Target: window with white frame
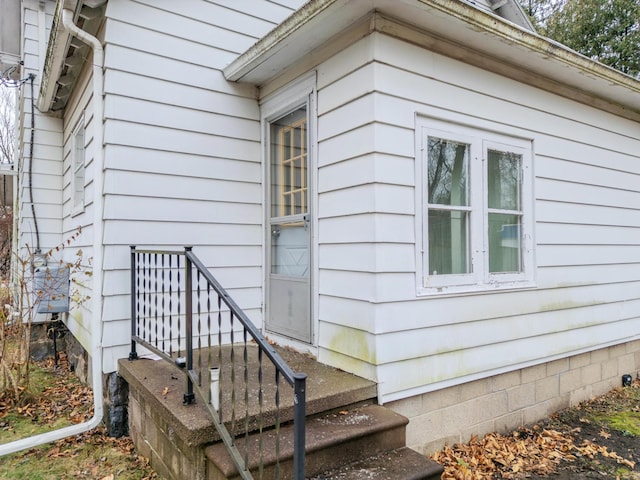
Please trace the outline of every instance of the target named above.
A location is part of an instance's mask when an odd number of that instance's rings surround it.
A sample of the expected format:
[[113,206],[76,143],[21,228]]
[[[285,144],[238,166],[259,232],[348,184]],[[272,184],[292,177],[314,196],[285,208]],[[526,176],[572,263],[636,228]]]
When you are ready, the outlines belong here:
[[85,192],[85,127],[84,120],[81,118],[72,135],[71,154],[71,168],[72,172],[71,179],[71,184],[72,206],[74,211],[78,211],[84,208]]
[[421,117],[418,122],[419,173],[422,185],[418,206],[423,215],[419,242],[420,288],[427,293],[443,293],[495,287],[516,287],[533,280],[532,224],[532,206],[531,141],[498,133]]

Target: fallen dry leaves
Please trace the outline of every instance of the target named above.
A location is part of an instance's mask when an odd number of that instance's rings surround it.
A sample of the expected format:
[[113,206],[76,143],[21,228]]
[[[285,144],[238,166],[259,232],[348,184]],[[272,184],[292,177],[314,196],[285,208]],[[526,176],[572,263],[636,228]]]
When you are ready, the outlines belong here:
[[[51,383],[41,394],[36,397],[28,395],[21,399],[21,404],[16,404],[15,398],[6,390],[0,391],[0,426],[2,426],[2,418],[12,411],[23,417],[29,417],[35,422],[42,424],[49,424],[62,417],[66,418],[73,423],[80,423],[89,419],[92,415],[93,403],[93,397],[91,388],[76,381],[70,382],[67,374],[55,376]],[[60,364],[56,370],[65,371],[68,367],[65,355],[60,353]],[[52,361],[44,361],[43,366],[54,370]]]
[[541,475],[547,475],[553,473],[561,461],[572,461],[578,456],[593,458],[600,455],[614,460],[618,463],[633,468],[635,464],[604,447],[590,441],[585,441],[578,445],[575,444],[573,435],[578,429],[565,433],[550,429],[542,429],[536,426],[532,429],[523,428],[508,436],[492,433],[480,439],[473,437],[468,443],[449,446],[431,456],[433,459],[445,467],[442,480],[484,480],[498,477],[508,479],[517,478],[526,472]]
[[[30,458],[38,459],[43,457],[58,462],[68,462],[72,459],[76,459],[77,470],[70,470],[65,478],[111,480],[122,477],[124,468],[136,473],[136,478],[143,480],[157,479],[157,474],[150,468],[148,460],[136,453],[134,444],[129,437],[114,438],[108,436],[105,427],[102,425],[92,430],[54,442],[44,449],[34,448],[23,453],[21,463],[28,462]],[[54,368],[52,361],[41,362],[42,367],[52,371],[53,378],[50,385],[38,396],[25,397],[21,405],[16,404],[12,396],[0,391],[0,431],[13,429],[11,423],[3,419],[11,411],[41,425],[52,425],[61,418],[65,418],[71,423],[79,423],[89,420],[93,413],[93,393],[91,388],[82,384],[70,374],[66,357],[61,353],[59,368]],[[112,467],[111,462],[116,461],[115,457],[105,456],[96,460],[86,451],[92,449],[102,448],[111,455],[120,455],[118,470],[114,473],[108,473]],[[126,462],[126,467],[121,466]]]

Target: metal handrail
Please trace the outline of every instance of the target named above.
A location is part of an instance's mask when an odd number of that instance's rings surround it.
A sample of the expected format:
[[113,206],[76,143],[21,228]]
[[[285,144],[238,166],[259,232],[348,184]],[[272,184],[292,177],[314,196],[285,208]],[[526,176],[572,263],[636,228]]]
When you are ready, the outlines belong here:
[[[132,361],[137,358],[136,344],[142,345],[168,361],[185,364],[186,370],[186,388],[183,403],[188,404],[195,402],[195,392],[212,414],[215,427],[226,446],[242,478],[249,480],[253,478],[248,466],[247,451],[243,456],[237,447],[235,439],[235,382],[233,341],[234,337],[233,321],[238,320],[242,326],[244,343],[245,416],[248,415],[247,334],[256,345],[261,359],[264,353],[276,370],[276,432],[279,433],[279,395],[278,378],[283,378],[293,389],[294,454],[293,459],[293,479],[304,480],[306,397],[306,374],[294,372],[202,262],[193,252],[191,247],[185,247],[183,251],[138,249],[131,245],[131,352],[129,357]],[[222,329],[221,324],[223,304],[228,310],[231,327],[231,379],[233,386],[231,432],[223,421],[221,404],[216,410],[212,391],[206,392],[202,387],[202,370],[194,371],[194,335],[201,343],[202,333],[200,323],[202,314],[200,310],[201,278],[206,285],[207,305],[213,291],[217,297],[218,337],[218,368],[222,368]],[[194,333],[193,294],[198,296],[197,328]],[[168,344],[164,330],[167,314],[169,318],[169,333]],[[259,383],[259,396],[262,403],[262,371],[260,366]],[[210,326],[207,330],[209,348],[211,344],[212,334]],[[244,421],[246,439],[248,435],[248,416]],[[168,271],[168,291],[165,284],[165,271]],[[180,320],[184,315],[184,333]],[[172,323],[174,316],[177,320],[177,328]],[[171,337],[175,329],[179,338]],[[198,284],[194,290],[194,275]],[[210,310],[206,314],[209,321],[211,316]],[[184,353],[181,348],[183,339],[185,347]],[[180,278],[180,271],[184,271],[184,278]],[[177,351],[172,350],[177,341]],[[175,270],[177,278],[171,277]],[[158,330],[161,323],[162,335]],[[279,477],[279,463],[276,470]],[[162,262],[158,266],[158,256]]]

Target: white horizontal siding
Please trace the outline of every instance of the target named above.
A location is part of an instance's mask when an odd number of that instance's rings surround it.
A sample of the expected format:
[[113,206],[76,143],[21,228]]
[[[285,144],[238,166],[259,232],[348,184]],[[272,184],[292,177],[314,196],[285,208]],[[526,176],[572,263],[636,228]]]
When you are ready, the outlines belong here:
[[[540,244],[537,249],[537,253],[538,265],[540,268],[558,266],[597,265],[633,263],[637,264],[640,263],[640,252],[637,245],[561,245],[556,244],[550,245],[544,245]],[[615,282],[615,275],[610,279]],[[563,279],[559,278],[559,282]]]
[[218,92],[186,84],[179,77],[169,80],[147,77],[131,73],[113,70],[106,70],[105,75],[105,94],[110,95],[119,95],[163,104],[189,108],[199,111],[211,111],[226,115],[257,120],[258,116],[257,104],[253,98],[242,97],[224,92]]
[[618,190],[613,192],[608,188],[595,185],[588,185],[575,183],[568,181],[561,181],[542,178],[536,178],[536,194],[537,198],[560,203],[578,203],[589,205],[612,207],[627,209],[640,204],[640,192],[636,191]]
[[[319,297],[319,309],[322,313],[324,318],[331,319],[338,325],[371,332],[375,331],[375,309],[373,303],[347,298],[333,297],[326,295]],[[324,331],[321,337],[324,338]]]
[[[571,224],[593,225],[631,227],[640,227],[640,211],[632,206],[619,207],[605,206],[594,204],[552,201],[539,199],[537,203],[536,215],[539,222]],[[591,202],[597,202],[599,198],[592,198]]]
[[321,245],[331,244],[364,243],[375,241],[393,243],[410,242],[412,246],[414,242],[414,215],[381,214],[370,212],[361,214],[345,215],[321,219],[319,233],[319,241]]
[[414,162],[412,158],[400,157],[376,153],[371,153],[341,161],[324,166],[321,171],[318,180],[318,192],[323,193],[334,190],[338,190],[352,186],[357,182],[364,184],[380,181],[391,184],[400,185],[413,185],[414,180]]
[[242,197],[239,202],[235,202],[232,194],[226,197],[219,193],[225,200],[212,204],[208,198],[204,201],[193,198],[184,200],[184,207],[181,211],[173,209],[173,199],[165,196],[155,197],[119,195],[113,199],[105,210],[104,216],[106,220],[137,220],[136,213],[128,210],[129,204],[139,202],[141,208],[146,208],[150,211],[146,220],[164,222],[233,224],[245,222],[249,219],[254,219],[250,224],[260,223],[262,210],[259,205],[252,203],[241,203]]
[[[243,23],[247,14],[262,22],[256,25],[251,25],[251,34],[262,36],[268,31],[263,28],[270,29],[281,22],[291,13],[293,9],[299,8],[304,3],[300,0],[278,1],[268,1],[268,2],[252,0],[243,2],[243,4],[239,4],[236,0],[215,0],[211,2],[217,6],[222,7],[242,16]],[[217,16],[221,15],[222,10],[216,10]],[[264,21],[271,22],[265,26]],[[231,16],[231,13],[226,14]]]
[[[246,182],[234,182],[194,177],[178,178],[167,175],[154,175],[153,173],[129,172],[110,170],[105,175],[105,193],[131,196],[154,197],[189,201],[192,200],[202,200],[212,202],[221,201],[259,204],[260,194],[260,185]],[[187,208],[190,204],[186,203],[176,210],[180,213],[183,208]],[[154,207],[149,202],[140,204],[140,208],[145,206]],[[135,217],[136,209],[131,209],[129,215]],[[251,216],[250,220],[256,222],[255,216]],[[109,204],[108,209],[112,208]]]
[[[250,133],[255,131],[255,120],[233,117],[208,110],[197,110],[180,106],[163,104],[120,96],[109,96],[105,103],[105,116],[110,119],[146,125],[152,124],[161,127],[207,134],[213,133],[224,138],[241,138],[246,137],[246,132]],[[259,136],[256,130],[253,141],[259,141]]]
[[[208,241],[201,244],[197,244],[192,246],[194,253],[204,262],[208,264],[214,265],[218,268],[249,267],[255,266],[262,256],[261,245],[217,245]],[[104,250],[110,253],[105,259],[104,268],[108,270],[115,270],[128,269],[130,265],[130,255],[122,255],[122,249],[126,250],[127,254],[130,252],[130,245],[114,245],[107,246]],[[185,251],[182,249],[176,248],[172,248],[171,251]],[[163,245],[159,244],[153,246],[162,249]]]
[[[320,339],[320,359],[371,373],[380,382],[383,400],[428,390],[632,339],[640,322],[640,228],[640,160],[640,136],[637,124],[433,53],[390,37],[374,34],[338,53],[318,68],[319,149]],[[414,198],[416,190],[414,134],[416,114],[431,116],[532,140],[534,148],[536,289],[444,297],[415,295],[415,225]],[[351,319],[346,330],[334,304],[341,302],[375,302],[369,320]],[[363,337],[352,330],[378,334],[373,341],[367,334],[367,349],[353,352],[339,346],[339,336]],[[378,157],[388,160],[386,170],[379,170]],[[381,218],[386,228],[375,228]]]
[[[115,370],[115,360],[128,350],[128,294],[129,244],[167,248],[191,245],[244,307],[259,323],[262,300],[262,206],[259,115],[255,87],[226,82],[221,71],[223,67],[292,12],[301,2],[254,0],[245,2],[163,1],[132,0],[107,3],[104,34],[105,48],[105,132],[104,319],[104,370]],[[87,182],[87,193],[93,194],[93,183]],[[94,175],[92,166],[88,165],[87,175]],[[86,225],[87,236],[91,234],[91,225]],[[71,217],[70,224],[83,218]]]
[[[537,177],[559,180],[568,183],[574,183],[606,187],[615,198],[618,189],[639,193],[638,184],[640,184],[640,170],[636,172],[621,169],[620,163],[610,154],[603,152],[592,152],[590,156],[579,158],[567,153],[565,158],[569,157],[573,160],[558,158],[550,158],[539,154],[535,167]],[[598,166],[587,163],[592,158],[594,162],[606,163],[606,166]],[[640,169],[636,161],[635,170]]]
[[[127,237],[138,241],[133,244],[142,245],[190,245],[192,239],[207,239],[206,243],[215,243],[239,245],[258,245],[262,242],[263,233],[260,225],[224,225],[209,223],[200,223],[180,226],[170,222],[159,222],[143,220],[133,221],[113,221],[105,222],[104,237],[106,243],[118,242],[123,231],[127,231]],[[236,235],[232,241],[228,241],[231,235]]]
[[203,154],[189,154],[182,152],[176,152],[162,151],[144,148],[119,145],[107,145],[105,149],[107,166],[108,170],[121,170],[142,173],[153,171],[159,175],[170,175],[175,173],[177,161],[187,163],[191,168],[183,174],[185,177],[212,178],[212,179],[261,183],[261,163],[254,161],[240,161]]
[[627,263],[625,258],[625,262],[616,264],[588,265],[559,265],[549,266],[538,270],[537,281],[538,287],[544,289],[554,287],[561,288],[568,285],[580,285],[586,283],[591,285],[610,284],[613,277],[617,283],[623,282],[640,281],[640,269],[635,263]]
[[[260,153],[259,143],[246,139],[227,138],[209,133],[192,132],[186,129],[177,129],[112,120],[107,123],[105,130],[105,143],[117,145],[126,145],[134,147],[171,152],[178,154],[182,153],[227,158],[246,161],[258,161]],[[188,169],[188,165],[175,162],[177,167]]]
[[[19,214],[17,243],[20,256],[26,255],[24,247],[29,244],[30,252],[34,252],[38,244],[44,253],[61,242],[62,218],[62,184],[61,180],[62,168],[62,120],[42,115],[38,110],[34,108],[34,118],[31,117],[32,108],[31,87],[29,82],[22,87],[18,136],[20,140],[20,166],[18,170],[19,179],[17,195],[17,205]],[[25,63],[20,71],[23,79],[32,73],[36,75],[32,91],[37,98],[39,89],[40,71],[42,67],[44,50],[39,43],[39,35],[41,31],[46,32],[51,21],[51,12],[54,7],[53,2],[45,2],[42,15],[39,11],[39,2],[27,0],[22,4],[23,35],[21,47]],[[31,126],[32,120],[36,128],[31,146]],[[39,25],[44,19],[45,25]],[[32,218],[34,210],[36,219]]]
[[[238,55],[233,52],[219,49],[205,43],[195,42],[183,37],[176,37],[161,31],[146,29],[146,23],[142,25],[125,23],[117,19],[110,18],[105,31],[105,42],[122,46],[130,38],[135,38],[137,43],[134,47],[145,51],[153,55],[166,56],[173,58],[179,58],[186,63],[205,65],[224,65],[232,61]],[[136,5],[133,3],[118,2],[123,5]],[[152,19],[151,15],[145,18]],[[179,72],[175,72],[178,77]]]
[[[430,356],[420,356],[407,361],[388,364],[378,367],[377,372],[380,379],[379,389],[381,397],[391,399],[414,395],[418,393],[437,389],[513,370],[520,367],[538,364],[566,357],[566,352],[570,351],[578,353],[596,349],[603,345],[612,345],[629,341],[624,332],[635,329],[638,322],[637,317],[627,320],[621,319],[614,323],[615,328],[605,324],[582,327],[573,331],[568,336],[566,332],[553,332],[533,338],[524,338],[509,342],[476,347],[464,350]],[[476,368],[469,368],[474,365],[482,365],[486,370],[480,371]]]
[[395,185],[377,184],[369,184],[362,186],[356,186],[328,192],[323,195],[320,203],[319,214],[319,219],[342,215],[349,215],[372,212],[404,214],[414,214],[414,207],[408,201],[413,199],[414,189]]
[[[254,95],[255,87],[243,84],[234,84],[226,81],[221,71],[212,70],[209,66],[184,62],[182,59],[156,56],[145,51],[136,50],[115,44],[109,44],[105,51],[105,66],[111,70],[139,75],[149,79],[157,79],[172,83],[185,84],[203,89],[249,97]],[[181,72],[178,77],[175,72]]]
[[[93,298],[91,277],[83,273],[94,268],[93,261],[93,221],[94,217],[93,206],[93,172],[95,168],[94,159],[99,143],[94,137],[95,131],[95,120],[92,103],[92,73],[89,62],[85,62],[67,106],[63,113],[63,151],[60,160],[62,171],[60,177],[62,193],[62,240],[65,244],[63,255],[66,262],[74,263],[79,259],[83,267],[72,273],[72,280],[78,279],[84,287],[81,293],[87,300],[79,303],[71,300],[69,315],[65,322],[69,329],[84,348],[90,351],[91,337],[98,333],[91,331],[92,303],[89,299]],[[72,137],[81,118],[84,125],[85,156],[84,197],[83,208],[73,207],[72,202],[71,180],[73,175],[72,156]],[[72,282],[72,287],[76,284]]]

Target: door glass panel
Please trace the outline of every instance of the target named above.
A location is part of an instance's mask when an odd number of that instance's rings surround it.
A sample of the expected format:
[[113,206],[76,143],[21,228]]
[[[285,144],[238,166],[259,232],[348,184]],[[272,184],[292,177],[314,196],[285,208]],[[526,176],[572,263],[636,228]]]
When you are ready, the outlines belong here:
[[307,277],[309,272],[308,245],[308,237],[307,228],[304,221],[285,224],[272,225],[271,260],[271,274],[290,276],[293,277]]
[[271,149],[271,274],[293,277],[307,277],[309,272],[309,236],[307,220],[308,209],[307,160],[307,109],[303,107],[271,123],[270,127]]
[[306,108],[301,108],[273,122],[270,127],[271,148],[271,216],[275,218],[307,213],[307,117]]

